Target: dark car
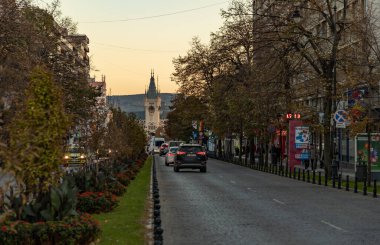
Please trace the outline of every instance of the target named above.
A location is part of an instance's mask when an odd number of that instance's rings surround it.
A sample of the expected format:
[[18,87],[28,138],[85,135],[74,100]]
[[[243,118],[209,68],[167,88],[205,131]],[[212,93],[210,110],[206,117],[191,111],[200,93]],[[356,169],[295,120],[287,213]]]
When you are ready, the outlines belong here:
[[163,145],[162,143],[159,149],[159,154],[160,156],[165,155],[168,151],[169,146],[168,145],[167,143],[163,143]]
[[206,172],[207,170],[207,157],[206,153],[204,149],[201,145],[197,144],[181,144],[178,149],[176,155],[174,165],[174,171],[177,172],[181,169],[186,169],[184,168],[193,169],[200,169],[201,172]]

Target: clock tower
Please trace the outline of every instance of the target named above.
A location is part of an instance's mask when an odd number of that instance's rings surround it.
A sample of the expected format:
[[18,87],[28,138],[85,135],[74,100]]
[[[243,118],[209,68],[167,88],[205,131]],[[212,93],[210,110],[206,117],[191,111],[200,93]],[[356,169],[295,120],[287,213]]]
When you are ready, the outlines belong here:
[[144,103],[145,111],[145,123],[144,127],[147,133],[149,134],[153,134],[157,131],[156,130],[160,125],[161,102],[161,97],[159,96],[159,92],[157,88],[156,87],[154,76],[154,72],[152,70],[151,74],[149,86],[148,91],[145,91]]

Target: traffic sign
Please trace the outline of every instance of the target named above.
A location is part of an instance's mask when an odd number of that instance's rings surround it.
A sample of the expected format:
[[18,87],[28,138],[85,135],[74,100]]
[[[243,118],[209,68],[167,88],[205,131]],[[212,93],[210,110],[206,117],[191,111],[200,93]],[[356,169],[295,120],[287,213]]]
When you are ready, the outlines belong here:
[[337,110],[334,115],[333,119],[334,119],[336,123],[340,123],[341,124],[347,122],[349,120],[347,111],[343,110]]
[[346,128],[346,123],[336,123],[336,128]]

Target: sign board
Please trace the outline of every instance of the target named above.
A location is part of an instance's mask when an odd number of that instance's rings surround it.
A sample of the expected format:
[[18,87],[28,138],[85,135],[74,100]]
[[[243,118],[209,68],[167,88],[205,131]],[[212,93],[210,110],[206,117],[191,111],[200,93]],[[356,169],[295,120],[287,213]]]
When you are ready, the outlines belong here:
[[305,148],[297,148],[297,146],[300,147],[305,147],[305,145],[307,149],[308,141],[308,139],[303,136],[309,135],[303,130],[306,130],[306,127],[308,132],[308,127],[303,126],[303,122],[300,120],[290,120],[289,123],[289,135],[288,154],[289,162],[288,160],[289,167],[294,168],[295,165],[301,165],[302,161],[301,163],[303,157],[302,152],[304,152]]
[[310,141],[309,132],[309,127],[307,126],[297,126],[293,129],[295,129],[295,148],[300,149],[307,149],[309,145]]
[[368,159],[370,159],[371,167],[371,172],[380,172],[380,160],[379,156],[380,148],[380,135],[379,133],[375,133],[371,134],[370,151],[370,156],[368,156],[368,146],[369,148],[368,139],[368,134],[366,133],[359,133],[355,138],[355,165],[360,164],[366,164],[368,163]]
[[336,128],[346,128],[346,123],[336,123]]
[[343,110],[337,110],[334,115],[334,119],[336,123],[344,123],[349,120],[349,115],[347,111]]

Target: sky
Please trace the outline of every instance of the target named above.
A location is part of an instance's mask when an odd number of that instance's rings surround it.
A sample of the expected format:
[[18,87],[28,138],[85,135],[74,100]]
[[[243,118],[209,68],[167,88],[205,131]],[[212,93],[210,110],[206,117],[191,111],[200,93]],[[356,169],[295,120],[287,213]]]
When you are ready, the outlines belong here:
[[[205,44],[209,42],[210,32],[216,32],[222,26],[223,21],[220,15],[222,9],[226,9],[230,1],[216,0],[91,0],[61,0],[61,7],[62,15],[72,18],[78,25],[78,34],[86,34],[90,41],[91,75],[100,80],[102,74],[106,76],[108,94],[119,95],[139,94],[144,93],[149,84],[151,70],[154,69],[156,80],[158,75],[158,86],[162,93],[175,93],[178,87],[171,79],[171,75],[174,71],[172,60],[180,55],[185,55],[190,48],[190,44],[193,37],[198,36]],[[52,0],[37,0],[42,6]]]

